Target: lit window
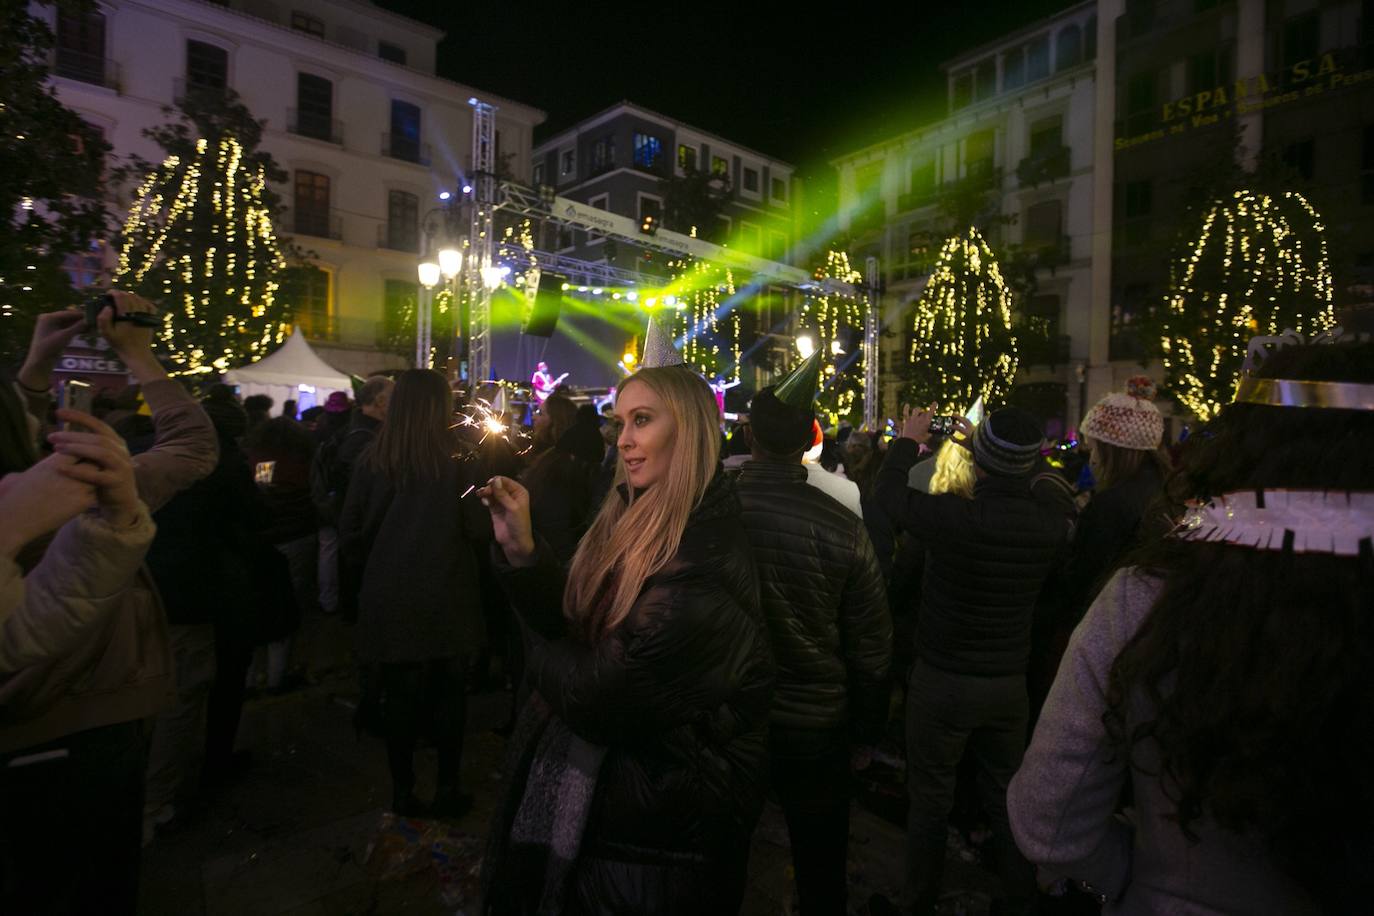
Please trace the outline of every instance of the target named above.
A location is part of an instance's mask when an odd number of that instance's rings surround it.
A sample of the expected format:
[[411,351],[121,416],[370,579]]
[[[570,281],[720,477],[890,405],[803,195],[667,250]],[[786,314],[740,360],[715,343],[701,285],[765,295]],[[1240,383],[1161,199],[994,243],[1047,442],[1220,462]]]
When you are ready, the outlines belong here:
[[635,133],[633,138],[634,146],[634,164],[636,168],[652,171],[657,171],[662,158],[662,142],[658,137],[647,134]]
[[681,143],[678,147],[678,166],[685,172],[695,171],[697,165],[697,151],[694,147]]

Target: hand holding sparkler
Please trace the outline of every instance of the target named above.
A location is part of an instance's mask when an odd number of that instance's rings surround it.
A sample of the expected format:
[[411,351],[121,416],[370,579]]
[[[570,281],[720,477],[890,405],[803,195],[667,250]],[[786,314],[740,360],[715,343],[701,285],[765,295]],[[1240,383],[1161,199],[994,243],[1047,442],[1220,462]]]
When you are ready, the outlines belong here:
[[527,567],[535,564],[535,547],[530,516],[529,493],[521,484],[507,477],[496,476],[476,492],[484,505],[488,508],[491,515],[494,536],[503,551],[509,564],[515,567]]

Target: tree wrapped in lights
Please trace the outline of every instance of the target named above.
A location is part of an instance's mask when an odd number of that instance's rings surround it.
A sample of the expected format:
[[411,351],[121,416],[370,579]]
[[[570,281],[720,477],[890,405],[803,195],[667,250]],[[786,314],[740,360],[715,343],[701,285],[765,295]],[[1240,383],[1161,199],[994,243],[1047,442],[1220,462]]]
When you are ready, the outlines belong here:
[[1301,194],[1287,191],[1277,197],[1240,189],[1228,199],[1215,201],[1205,214],[1197,240],[1174,266],[1163,322],[1162,354],[1168,390],[1195,415],[1206,421],[1232,400],[1251,337],[1258,335],[1276,335],[1289,328],[1308,335],[1334,326],[1332,279],[1321,217]]
[[661,297],[660,307],[674,309],[676,314],[672,323],[674,336],[683,340],[681,350],[686,363],[709,378],[716,375],[738,377],[740,354],[740,318],[737,310],[732,309],[729,314],[721,315],[721,304],[736,293],[732,270],[705,261],[683,261],[673,263],[674,279],[669,289],[676,291]]
[[829,356],[817,402],[819,410],[833,423],[841,419],[851,419],[861,404],[863,381],[862,346],[866,303],[857,285],[862,283],[862,274],[851,266],[847,253],[829,249],[824,260],[812,273],[823,284],[805,298],[799,314],[798,333],[811,336],[817,347],[827,349]]
[[989,408],[1003,404],[1012,387],[1018,363],[1016,339],[1012,330],[1011,296],[994,255],[975,228],[947,240],[915,309],[908,385],[904,395],[910,404],[937,402],[947,409],[964,410],[981,396]]
[[115,283],[149,298],[169,314],[159,338],[177,374],[221,372],[264,356],[283,341],[292,314],[282,289],[293,248],[276,237],[272,222],[279,203],[267,184],[287,178],[268,154],[256,150],[262,127],[234,98],[205,92],[183,103],[181,121],[144,131],[168,153],[156,168],[138,159],[134,167],[146,171],[124,225]]

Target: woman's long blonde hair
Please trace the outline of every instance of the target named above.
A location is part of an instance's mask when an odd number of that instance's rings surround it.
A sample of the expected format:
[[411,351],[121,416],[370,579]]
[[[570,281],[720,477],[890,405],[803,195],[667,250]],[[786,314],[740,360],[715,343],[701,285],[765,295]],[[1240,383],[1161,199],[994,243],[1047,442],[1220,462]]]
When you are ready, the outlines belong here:
[[935,466],[929,486],[929,494],[936,495],[947,493],[953,493],[967,499],[972,499],[976,481],[973,458],[968,449],[947,438],[937,451],[935,460]]
[[[664,478],[637,496],[632,489],[624,501],[615,489],[609,494],[574,555],[564,595],[565,617],[579,625],[589,639],[598,639],[617,628],[626,619],[646,580],[667,565],[676,553],[689,518],[702,499],[714,475],[719,457],[720,439],[716,399],[705,381],[690,370],[676,366],[642,369],[621,383],[620,394],[637,382],[648,386],[665,404],[673,425],[672,458]],[[623,456],[617,467],[616,484],[625,481]]]

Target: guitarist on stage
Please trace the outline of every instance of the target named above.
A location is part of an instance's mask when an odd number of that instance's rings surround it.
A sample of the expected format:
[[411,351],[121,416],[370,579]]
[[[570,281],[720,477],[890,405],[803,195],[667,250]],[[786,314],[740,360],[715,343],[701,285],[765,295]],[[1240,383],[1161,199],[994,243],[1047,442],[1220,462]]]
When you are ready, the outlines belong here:
[[530,380],[532,391],[538,405],[542,405],[547,398],[555,391],[560,383],[569,376],[566,372],[556,378],[552,378],[546,362],[540,361]]

